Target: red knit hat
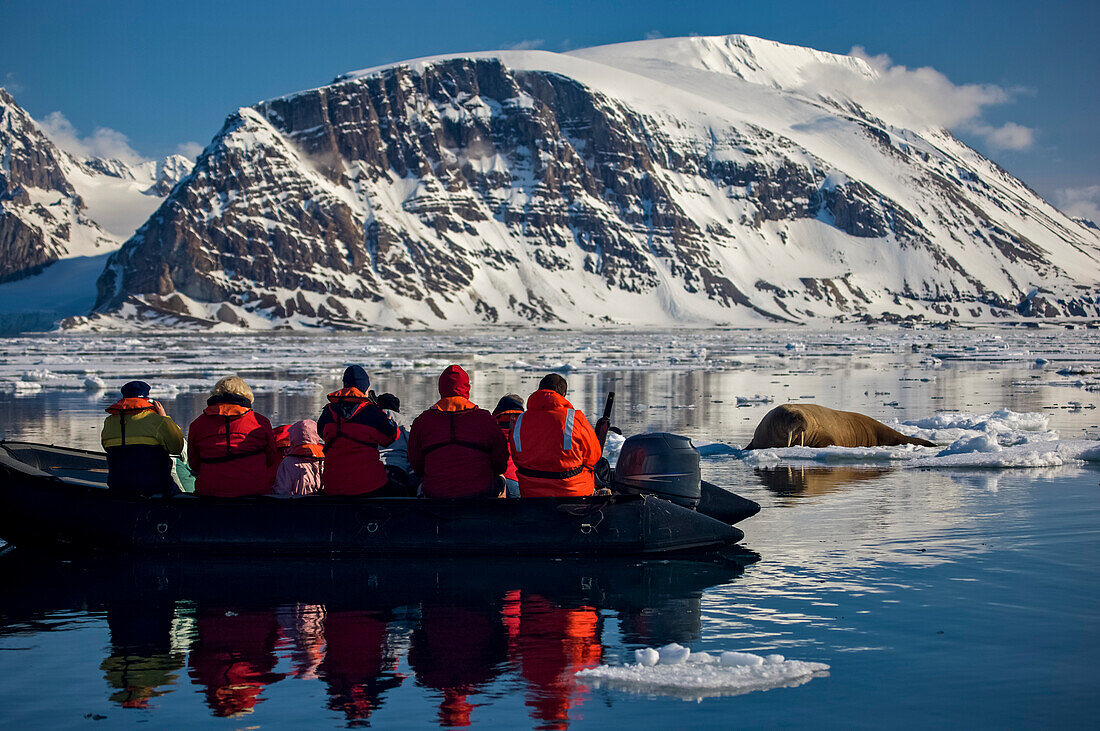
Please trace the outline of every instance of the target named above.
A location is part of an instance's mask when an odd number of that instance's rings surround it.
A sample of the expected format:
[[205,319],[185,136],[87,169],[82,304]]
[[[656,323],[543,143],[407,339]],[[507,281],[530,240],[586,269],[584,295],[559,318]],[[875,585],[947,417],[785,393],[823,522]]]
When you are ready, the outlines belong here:
[[470,393],[470,380],[468,375],[459,365],[451,365],[443,371],[439,379],[438,388],[441,397],[448,398],[446,397],[460,396],[468,399]]

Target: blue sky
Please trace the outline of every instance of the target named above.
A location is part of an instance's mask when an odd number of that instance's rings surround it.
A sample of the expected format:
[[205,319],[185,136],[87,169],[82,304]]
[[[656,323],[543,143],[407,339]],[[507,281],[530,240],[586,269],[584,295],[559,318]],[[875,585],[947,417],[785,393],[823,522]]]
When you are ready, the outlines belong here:
[[[1100,65],[1100,3],[1095,0],[1029,2],[1010,0],[896,2],[870,1],[705,2],[636,0],[632,2],[413,2],[212,2],[0,0],[0,81],[37,120],[52,119],[53,128],[89,145],[125,145],[148,157],[207,144],[229,112],[240,106],[324,83],[345,71],[426,55],[521,46],[557,51],[656,36],[747,34],[844,54],[859,45],[872,55],[886,54],[895,65],[936,68],[956,84],[997,85],[1007,101],[984,107],[981,118],[956,128],[957,134],[1061,206],[1087,215],[1100,207],[1100,92],[1097,82]],[[1018,134],[998,137],[989,131],[1001,129]]]

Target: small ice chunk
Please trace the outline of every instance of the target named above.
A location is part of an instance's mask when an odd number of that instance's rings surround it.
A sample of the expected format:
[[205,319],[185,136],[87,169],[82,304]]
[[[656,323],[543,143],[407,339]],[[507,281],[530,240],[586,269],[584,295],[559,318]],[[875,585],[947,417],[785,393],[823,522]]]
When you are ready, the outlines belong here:
[[727,667],[742,666],[755,667],[763,664],[764,658],[758,655],[748,653],[728,651],[724,651],[721,655],[720,661],[722,665]]
[[616,465],[622,446],[625,441],[625,437],[619,433],[608,431],[603,449],[603,457],[607,459],[609,464],[613,469]]
[[697,449],[702,457],[711,457],[725,455],[738,455],[742,451],[734,446],[718,442],[698,445]]
[[938,457],[960,454],[1000,452],[1002,448],[998,441],[995,433],[985,432],[972,437],[961,437],[937,454]]
[[[636,664],[614,666],[604,665],[579,671],[575,676],[594,687],[607,686],[638,693],[657,694],[696,700],[716,696],[729,696],[777,687],[791,687],[805,683],[828,672],[829,666],[824,663],[788,660],[779,655],[760,656],[744,652],[694,653],[676,643],[656,650],[649,648],[635,651]],[[675,654],[676,662],[666,662],[666,655]]]
[[93,392],[102,391],[106,389],[106,384],[102,378],[91,374],[84,379],[83,386],[86,391]]
[[673,665],[682,663],[686,661],[691,654],[691,650],[676,643],[672,643],[659,649],[660,663],[664,665]]

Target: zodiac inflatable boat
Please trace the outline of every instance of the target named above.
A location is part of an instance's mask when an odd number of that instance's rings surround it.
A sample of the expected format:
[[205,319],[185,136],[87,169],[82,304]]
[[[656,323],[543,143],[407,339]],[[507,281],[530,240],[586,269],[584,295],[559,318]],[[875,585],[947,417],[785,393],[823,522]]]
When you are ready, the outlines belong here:
[[635,436],[625,442],[610,495],[575,498],[480,499],[369,498],[328,496],[215,498],[186,494],[148,498],[120,497],[106,488],[107,465],[104,453],[25,442],[0,442],[0,538],[12,545],[62,551],[161,554],[273,555],[385,554],[404,555],[656,555],[714,551],[738,543],[745,534],[733,524],[758,512],[758,504],[699,480],[698,454],[686,438],[661,433]]

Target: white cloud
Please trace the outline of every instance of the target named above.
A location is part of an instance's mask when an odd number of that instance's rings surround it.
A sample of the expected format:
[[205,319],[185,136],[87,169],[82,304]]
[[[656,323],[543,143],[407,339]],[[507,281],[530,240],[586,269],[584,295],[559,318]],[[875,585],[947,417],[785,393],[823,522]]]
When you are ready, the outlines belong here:
[[1025,90],[1016,89],[1008,90],[993,84],[955,84],[944,74],[931,67],[911,68],[896,64],[886,55],[869,55],[864,48],[858,46],[849,51],[851,55],[864,61],[872,70],[873,74],[860,74],[832,64],[822,66],[806,85],[806,90],[825,94],[838,92],[858,102],[872,113],[893,124],[918,130],[929,127],[944,127],[978,135],[994,148],[1017,150],[1029,148],[1034,140],[1034,130],[1012,122],[995,128],[982,120],[983,111],[988,107],[1007,103]]
[[994,127],[980,123],[972,123],[967,124],[967,130],[985,137],[987,143],[993,147],[1002,150],[1021,150],[1030,148],[1034,141],[1034,129],[1011,122],[1006,123],[1000,127]]
[[3,83],[0,85],[8,91],[11,95],[16,95],[22,92],[24,88],[16,79],[14,72],[9,72],[5,74]]
[[533,50],[543,48],[545,41],[542,39],[526,39],[504,47],[507,50]]
[[652,30],[645,33],[644,38],[647,40],[652,40],[661,39],[665,37],[660,31],[656,30]]
[[188,141],[177,146],[176,153],[193,160],[197,158],[204,148],[201,144],[193,141]]
[[1064,188],[1055,192],[1055,202],[1062,211],[1071,216],[1088,219],[1096,223],[1100,223],[1100,184],[1077,188]]
[[47,115],[39,124],[54,143],[64,150],[79,158],[98,157],[110,159],[117,159],[129,165],[139,164],[147,160],[129,146],[127,137],[122,133],[106,127],[97,127],[90,136],[81,137],[70,121],[58,110]]

